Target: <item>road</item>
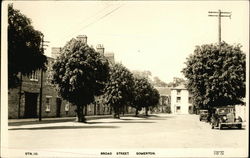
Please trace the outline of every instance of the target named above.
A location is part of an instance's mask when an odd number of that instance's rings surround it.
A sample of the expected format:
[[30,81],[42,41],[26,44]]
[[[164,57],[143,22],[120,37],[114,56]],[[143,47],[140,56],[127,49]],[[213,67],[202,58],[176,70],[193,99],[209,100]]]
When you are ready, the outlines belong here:
[[200,122],[197,115],[181,115],[159,114],[148,118],[140,117],[121,117],[121,119],[106,118],[91,120],[86,124],[69,121],[70,122],[65,122],[42,124],[16,125],[9,127],[8,133],[9,135],[9,148],[31,148],[41,149],[52,148],[57,149],[82,148],[86,149],[95,148],[170,148],[246,148],[247,146],[248,134],[246,129],[226,129],[222,130],[216,129],[211,129],[211,127],[208,123]]

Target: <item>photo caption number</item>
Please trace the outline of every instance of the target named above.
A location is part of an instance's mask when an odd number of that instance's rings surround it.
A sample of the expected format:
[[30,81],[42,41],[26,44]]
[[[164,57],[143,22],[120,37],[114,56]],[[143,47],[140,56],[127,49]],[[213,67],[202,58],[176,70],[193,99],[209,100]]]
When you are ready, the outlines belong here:
[[214,151],[214,155],[224,155],[224,151]]
[[37,156],[39,154],[36,152],[25,152],[25,155],[28,156]]

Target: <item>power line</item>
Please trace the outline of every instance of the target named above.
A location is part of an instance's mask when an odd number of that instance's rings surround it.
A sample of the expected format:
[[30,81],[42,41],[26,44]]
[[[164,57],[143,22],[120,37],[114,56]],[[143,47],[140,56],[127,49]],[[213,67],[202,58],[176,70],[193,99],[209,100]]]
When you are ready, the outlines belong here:
[[119,6],[107,13],[100,17],[94,21],[84,26],[73,33],[68,36],[71,36],[80,31],[87,28],[88,27],[96,23],[109,15],[121,8],[124,4],[123,4]]
[[[95,13],[90,16],[89,16],[83,20],[79,22],[76,24],[75,25],[75,26],[80,25],[92,18],[96,16],[106,10],[112,6],[110,5],[107,6]],[[69,34],[63,37],[68,37],[69,35],[73,35],[71,34]]]

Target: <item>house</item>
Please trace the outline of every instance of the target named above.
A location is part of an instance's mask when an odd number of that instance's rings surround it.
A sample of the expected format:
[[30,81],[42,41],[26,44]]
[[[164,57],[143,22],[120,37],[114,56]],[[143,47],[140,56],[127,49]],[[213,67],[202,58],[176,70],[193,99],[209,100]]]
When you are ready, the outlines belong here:
[[[31,75],[27,76],[22,76],[22,86],[17,87],[12,89],[9,89],[8,94],[8,119],[21,118],[37,118],[39,113],[40,98],[42,99],[42,104],[41,108],[42,118],[49,117],[56,117],[75,116],[75,109],[77,108],[61,98],[56,90],[55,86],[50,83],[50,80],[52,76],[51,72],[53,63],[56,58],[61,54],[61,47],[52,47],[51,57],[47,57],[48,62],[46,71],[41,72],[41,70],[34,71]],[[110,114],[112,108],[96,103],[87,105],[84,109],[84,115],[97,115]],[[114,53],[104,53],[104,49],[103,45],[97,45],[96,51],[103,54],[108,59],[110,63],[114,63]],[[76,39],[87,43],[87,36],[83,35],[79,35]],[[41,92],[41,84],[42,86],[42,96],[40,97]],[[43,74],[43,76],[40,75]]]
[[193,112],[192,97],[187,89],[184,84],[183,84],[176,87],[171,88],[171,112],[174,114],[192,114]]

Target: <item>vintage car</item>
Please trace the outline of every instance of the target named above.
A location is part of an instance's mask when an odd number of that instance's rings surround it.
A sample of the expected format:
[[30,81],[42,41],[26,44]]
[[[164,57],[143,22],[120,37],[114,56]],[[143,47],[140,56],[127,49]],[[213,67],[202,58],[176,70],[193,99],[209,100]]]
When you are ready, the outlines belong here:
[[236,119],[235,112],[235,108],[233,107],[221,107],[219,108],[215,108],[215,110],[213,114],[212,113],[211,121],[212,129],[214,129],[216,127],[220,129],[224,128],[222,127],[227,127],[231,128],[232,127],[236,127],[240,129],[242,128],[242,118],[238,116]]
[[208,110],[200,110],[199,119],[201,122],[203,120],[208,121],[208,117],[209,115]]

